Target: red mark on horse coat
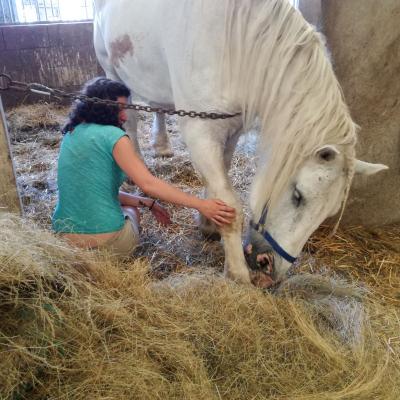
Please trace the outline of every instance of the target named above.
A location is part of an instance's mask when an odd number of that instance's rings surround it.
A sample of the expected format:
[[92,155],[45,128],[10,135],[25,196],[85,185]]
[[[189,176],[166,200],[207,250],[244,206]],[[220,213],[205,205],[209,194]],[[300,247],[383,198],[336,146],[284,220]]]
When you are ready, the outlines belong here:
[[112,64],[118,67],[120,66],[120,62],[122,61],[126,54],[133,55],[134,51],[133,44],[129,36],[130,35],[125,34],[117,38],[110,43],[111,53],[111,60]]

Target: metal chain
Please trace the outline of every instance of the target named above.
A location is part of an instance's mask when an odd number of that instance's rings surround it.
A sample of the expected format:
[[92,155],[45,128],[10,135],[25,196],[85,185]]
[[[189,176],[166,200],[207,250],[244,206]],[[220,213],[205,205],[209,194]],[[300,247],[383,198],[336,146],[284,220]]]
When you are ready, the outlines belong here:
[[241,115],[241,113],[230,114],[210,112],[203,112],[168,109],[160,107],[154,107],[137,104],[126,104],[114,101],[102,99],[95,97],[91,97],[78,93],[68,93],[58,89],[54,89],[38,83],[28,83],[16,81],[13,81],[9,75],[5,74],[0,74],[0,91],[12,90],[35,93],[40,95],[44,95],[58,100],[67,99],[77,100],[112,106],[117,106],[123,109],[132,109],[137,111],[161,113],[169,115],[176,115],[180,117],[186,117],[217,120],[215,119],[226,119],[235,117]]

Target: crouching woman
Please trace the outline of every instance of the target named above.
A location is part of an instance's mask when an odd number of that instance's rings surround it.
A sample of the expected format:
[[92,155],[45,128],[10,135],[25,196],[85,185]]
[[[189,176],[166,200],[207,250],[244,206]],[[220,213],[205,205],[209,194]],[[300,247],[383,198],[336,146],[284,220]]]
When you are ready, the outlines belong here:
[[[160,224],[167,225],[171,222],[168,212],[153,199],[156,198],[177,205],[195,209],[219,226],[231,223],[235,217],[235,210],[219,199],[201,199],[184,192],[151,174],[135,151],[134,147],[122,127],[127,118],[125,109],[118,106],[112,106],[78,99],[73,106],[67,122],[62,130],[64,137],[61,145],[58,162],[58,201],[52,219],[53,230],[77,246],[87,248],[103,248],[118,256],[129,256],[139,242],[140,207],[147,207]],[[116,101],[126,105],[131,92],[124,84],[104,78],[95,78],[84,86],[82,93],[90,97]],[[120,187],[127,177],[152,198],[142,197],[120,191]]]

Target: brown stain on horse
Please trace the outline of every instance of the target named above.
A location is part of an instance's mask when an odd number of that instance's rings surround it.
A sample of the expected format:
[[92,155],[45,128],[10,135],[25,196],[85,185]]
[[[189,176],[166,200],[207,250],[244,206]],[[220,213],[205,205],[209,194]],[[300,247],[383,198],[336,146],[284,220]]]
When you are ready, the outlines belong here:
[[112,64],[119,68],[120,63],[128,53],[131,57],[134,52],[133,44],[128,34],[126,34],[118,37],[110,43],[111,55],[111,60]]

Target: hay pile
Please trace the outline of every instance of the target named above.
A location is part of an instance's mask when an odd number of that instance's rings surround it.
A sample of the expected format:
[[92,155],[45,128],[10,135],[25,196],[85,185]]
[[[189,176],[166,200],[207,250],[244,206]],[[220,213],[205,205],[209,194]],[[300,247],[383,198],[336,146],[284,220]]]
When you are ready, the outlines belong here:
[[[143,213],[142,241],[134,256],[142,260],[117,265],[104,255],[91,255],[73,250],[44,231],[5,215],[0,219],[0,399],[82,398],[100,399],[152,399],[156,398],[219,399],[398,399],[400,395],[400,226],[379,229],[347,228],[330,237],[330,228],[321,228],[310,239],[301,262],[292,271],[293,275],[273,296],[251,288],[239,287],[216,276],[223,268],[224,255],[221,243],[204,241],[193,221],[193,210],[171,207],[174,225],[161,230],[149,213]],[[42,125],[43,115],[31,123],[28,116],[56,113],[64,117],[68,111],[41,104],[42,109],[33,112],[25,106],[17,109],[15,115],[25,115],[20,124],[9,114],[18,179],[27,217],[42,227],[48,227],[56,196],[56,163],[60,135],[53,117]],[[167,125],[175,154],[172,159],[152,159],[149,143],[151,121],[148,115],[141,117],[139,137],[146,163],[155,174],[191,193],[201,195],[201,183],[179,138],[175,119],[168,119]],[[251,135],[240,142],[232,164],[231,177],[244,202],[255,165],[254,150],[255,136]],[[128,190],[137,191],[136,187],[125,185]],[[161,284],[158,279],[168,277]]]
[[60,126],[68,112],[67,108],[53,104],[43,103],[19,106],[7,112],[7,118],[14,161],[16,168],[17,182],[26,215],[34,219],[43,226],[49,226],[51,213],[54,208],[57,189],[56,180],[56,169],[59,144],[61,139]]
[[376,298],[384,305],[392,305],[400,308],[400,224],[382,227],[354,227],[340,228],[334,236],[329,235],[333,227],[324,226],[312,235],[307,244],[305,251],[305,263],[297,268],[295,272],[319,272],[325,270],[338,274],[347,279],[363,283],[373,289]]
[[12,141],[20,141],[28,139],[35,133],[41,130],[59,129],[64,120],[67,113],[67,108],[64,106],[53,104],[39,102],[34,104],[18,106],[7,112],[7,119],[9,123],[10,132]]
[[[0,398],[9,399],[177,399],[398,399],[400,374],[399,309],[390,305],[383,306],[371,295],[362,302],[357,299],[361,292],[352,286],[326,279],[335,294],[311,293],[314,281],[293,279],[276,296],[228,282],[216,277],[197,274],[171,278],[161,283],[154,282],[148,272],[148,264],[139,261],[122,264],[111,262],[105,254],[92,255],[74,250],[48,233],[3,213],[0,220]],[[351,306],[354,318],[335,324],[330,311],[344,304]],[[348,336],[337,329],[348,327]]]

